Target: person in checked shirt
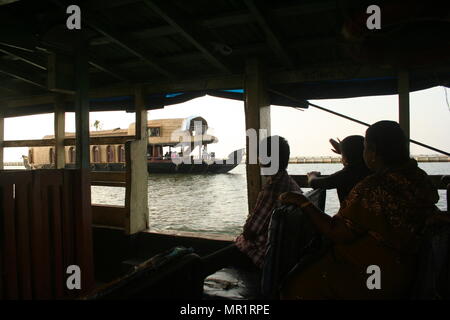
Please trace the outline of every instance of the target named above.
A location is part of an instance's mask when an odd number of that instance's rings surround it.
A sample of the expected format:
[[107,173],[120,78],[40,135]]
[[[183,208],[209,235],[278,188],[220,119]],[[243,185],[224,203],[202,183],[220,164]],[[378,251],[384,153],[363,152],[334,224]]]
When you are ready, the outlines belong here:
[[[278,196],[286,191],[303,193],[295,181],[289,176],[286,170],[288,165],[290,150],[288,142],[283,137],[277,136],[271,136],[261,141],[260,146],[267,146],[267,156],[271,161],[265,165],[261,165],[263,174],[269,175],[267,182],[259,193],[254,208],[248,217],[244,226],[243,231],[236,239],[234,243],[203,258],[205,268],[204,273],[205,277],[225,267],[234,267],[246,269],[261,269],[263,265],[267,244],[269,224],[273,210],[278,204]],[[272,154],[271,149],[273,139],[279,143],[278,154]],[[272,160],[276,157],[278,157],[278,170],[264,170],[270,167],[272,169],[274,168]]]

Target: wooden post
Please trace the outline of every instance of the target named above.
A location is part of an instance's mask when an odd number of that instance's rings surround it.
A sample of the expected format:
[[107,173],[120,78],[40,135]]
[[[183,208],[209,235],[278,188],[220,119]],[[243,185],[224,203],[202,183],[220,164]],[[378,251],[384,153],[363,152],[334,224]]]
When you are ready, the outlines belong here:
[[[409,91],[409,72],[401,70],[398,74],[398,84],[399,106],[399,123],[405,134],[408,140],[410,139],[410,114]],[[408,142],[408,151],[410,144]]]
[[147,111],[145,108],[145,99],[142,85],[137,85],[135,88],[135,105],[136,119],[136,123],[135,132],[136,140],[141,140],[147,137]]
[[[80,39],[75,51],[75,78],[76,82],[75,105],[76,131],[76,163],[78,168],[87,169],[90,167],[90,154],[89,131],[89,87],[88,64],[88,48],[83,39]],[[80,38],[83,36],[80,33]]]
[[[256,130],[257,139],[258,143],[261,139],[259,129],[266,129],[268,137],[270,134],[270,108],[267,97],[267,93],[265,87],[265,82],[263,70],[261,63],[255,59],[250,59],[247,63],[246,67],[245,90],[245,112],[246,130]],[[247,174],[247,183],[248,203],[249,213],[252,211],[256,202],[257,196],[262,186],[262,182],[259,165],[249,163],[250,158],[250,141],[248,135],[246,144],[247,152],[246,162]]]
[[84,268],[82,271],[82,284],[81,293],[89,292],[94,283],[93,246],[91,229],[92,223],[91,193],[90,172],[90,152],[89,129],[89,86],[88,63],[88,45],[85,36],[81,30],[77,35],[77,40],[74,52],[75,68],[75,102],[76,138],[76,163],[78,170],[74,188],[80,195],[78,199],[78,203],[74,203],[76,231],[75,240],[77,245],[80,249],[77,252],[77,259]]
[[147,131],[147,111],[145,108],[144,94],[141,86],[137,86],[135,92],[136,125],[135,129],[136,141],[131,141],[126,143],[127,182],[126,191],[126,205],[127,210],[125,230],[128,234],[132,234],[148,229],[148,179],[147,156],[147,146],[148,142]]
[[1,113],[0,115],[0,170],[3,170],[4,168],[4,148],[3,144],[4,138],[4,119]]
[[65,110],[61,95],[56,95],[55,98],[54,126],[55,138],[55,169],[61,169],[65,167],[65,148],[64,144],[65,132]]

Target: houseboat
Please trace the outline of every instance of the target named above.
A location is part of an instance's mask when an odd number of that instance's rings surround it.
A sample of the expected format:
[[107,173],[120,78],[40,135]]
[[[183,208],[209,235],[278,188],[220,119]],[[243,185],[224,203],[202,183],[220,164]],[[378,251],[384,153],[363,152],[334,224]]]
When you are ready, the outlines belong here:
[[[448,6],[426,1],[376,1],[381,11],[381,28],[368,28],[368,8],[373,1],[286,0],[256,1],[205,1],[99,0],[83,1],[79,7],[67,0],[46,0],[36,1],[0,0],[0,242],[0,299],[97,299],[116,298],[181,299],[249,299],[253,297],[234,290],[243,283],[235,272],[221,272],[229,275],[209,291],[200,274],[203,256],[230,245],[233,239],[188,233],[153,232],[149,226],[148,189],[148,111],[207,95],[238,100],[244,104],[246,130],[270,129],[270,104],[307,110],[311,105],[308,100],[399,94],[399,123],[409,139],[410,131],[409,92],[439,86],[450,86],[450,70]],[[34,140],[5,140],[4,118],[54,113],[54,138]],[[3,170],[3,149],[17,147],[54,147],[43,152],[52,168],[32,170]],[[135,130],[104,135],[90,131],[89,112],[119,110],[135,113]],[[91,185],[119,186],[126,189],[124,206],[91,204]],[[259,166],[247,160],[246,170],[248,210],[251,214],[264,181]],[[125,153],[125,172],[91,171],[91,163],[107,158],[121,164]],[[157,302],[148,308],[153,315],[160,309],[167,318],[183,318],[179,310]],[[449,204],[450,180],[441,174],[430,177],[437,188],[447,190],[447,212]],[[75,112],[76,132],[74,136],[65,135],[65,112]],[[445,286],[438,297],[449,298],[448,282],[436,280],[429,287]],[[156,143],[151,150],[151,157],[161,157],[161,146]],[[302,187],[307,187],[306,175],[292,176]],[[448,264],[444,265],[440,279],[448,279]],[[296,304],[289,304],[294,314],[302,308]],[[31,153],[32,163],[41,162]],[[160,207],[161,212],[170,215],[166,207]],[[303,134],[320,134],[319,122],[316,132]]]
[[[197,116],[193,116],[186,118],[160,119],[147,121],[147,134],[148,138],[147,155],[148,173],[227,173],[241,163],[244,149],[234,151],[225,159],[215,159],[215,152],[208,152],[207,145],[219,142],[216,137],[208,134],[208,123],[204,118]],[[125,165],[126,161],[124,144],[110,144],[106,145],[90,145],[90,168],[95,171],[125,171]],[[55,168],[55,149],[52,145],[43,147],[29,147],[28,156],[23,157],[25,167],[29,169]],[[100,130],[90,131],[90,136],[107,138],[129,136],[131,141],[135,133],[135,123],[131,123],[127,129]],[[74,146],[65,146],[64,153],[67,168],[74,167],[76,150]],[[70,138],[76,137],[74,133],[65,133],[65,137]],[[55,135],[47,135],[43,139],[53,140]]]

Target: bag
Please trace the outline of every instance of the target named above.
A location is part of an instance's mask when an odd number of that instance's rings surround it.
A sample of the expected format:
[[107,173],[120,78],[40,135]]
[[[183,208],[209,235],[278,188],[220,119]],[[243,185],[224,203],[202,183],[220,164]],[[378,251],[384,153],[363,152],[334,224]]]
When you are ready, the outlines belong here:
[[[313,225],[308,216],[301,208],[291,205],[284,205],[274,209],[269,226],[268,243],[262,273],[261,288],[263,296],[267,298],[276,298],[281,284],[290,271],[301,259],[322,246],[322,238]],[[320,189],[315,189],[304,194],[319,209],[324,210],[326,197],[326,190]]]

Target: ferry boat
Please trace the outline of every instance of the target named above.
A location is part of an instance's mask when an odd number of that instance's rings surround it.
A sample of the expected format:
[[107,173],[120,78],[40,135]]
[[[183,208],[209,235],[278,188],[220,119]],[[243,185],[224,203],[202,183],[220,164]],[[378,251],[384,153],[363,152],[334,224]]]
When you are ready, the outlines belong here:
[[[148,173],[227,173],[242,162],[244,150],[240,149],[231,152],[226,159],[216,159],[215,152],[208,152],[207,145],[219,142],[216,136],[208,134],[208,123],[204,118],[197,116],[192,116],[187,118],[157,119],[147,121],[147,134],[148,138],[147,155]],[[126,156],[125,156],[125,144],[110,144],[106,145],[90,145],[90,166],[93,171],[125,171]],[[55,167],[55,147],[51,146],[44,147],[29,147],[28,156],[23,156],[24,166],[28,169],[47,169]],[[127,129],[99,130],[90,131],[90,136],[107,138],[128,136],[131,141],[134,137],[135,129],[135,123],[131,123]],[[74,146],[66,146],[64,152],[67,168],[75,167],[76,150]],[[75,133],[65,133],[65,137],[74,138]],[[55,139],[54,135],[46,135],[43,139]]]
[[[207,95],[243,101],[246,129],[270,129],[270,105],[307,109],[311,104],[308,100],[399,94],[399,123],[409,139],[410,125],[409,92],[439,86],[449,86],[448,7],[424,1],[380,1],[382,28],[368,29],[366,24],[369,1],[350,0],[343,2],[323,0],[291,1],[215,1],[213,5],[206,1],[171,1],[102,0],[83,1],[80,9],[65,0],[19,1],[0,1],[0,235],[0,299],[99,299],[112,298],[201,299],[252,299],[251,295],[232,290],[243,283],[235,272],[227,272],[211,291],[199,275],[202,257],[231,244],[231,238],[185,233],[156,232],[149,229],[148,188],[148,131],[147,111]],[[4,140],[4,118],[54,113],[55,138],[36,140]],[[54,168],[31,170],[3,170],[3,149],[16,147],[55,147]],[[90,136],[89,111],[135,111],[136,121],[134,136]],[[91,171],[92,146],[125,145],[125,172]],[[91,204],[91,185],[117,186],[125,188],[125,206]],[[248,212],[252,210],[264,182],[257,165],[246,161]],[[66,111],[76,114],[76,134],[66,138],[64,127]],[[447,190],[447,212],[449,206],[450,180],[441,174],[430,177],[438,189]],[[76,148],[73,168],[66,168],[66,146]],[[294,176],[300,187],[307,187],[306,175]],[[81,30],[75,22],[77,9],[81,14]],[[78,267],[80,285],[71,283]],[[445,265],[443,279],[448,279],[448,265]],[[163,206],[160,212],[171,213]],[[440,297],[449,298],[446,290]],[[159,304],[150,306],[153,313]]]

